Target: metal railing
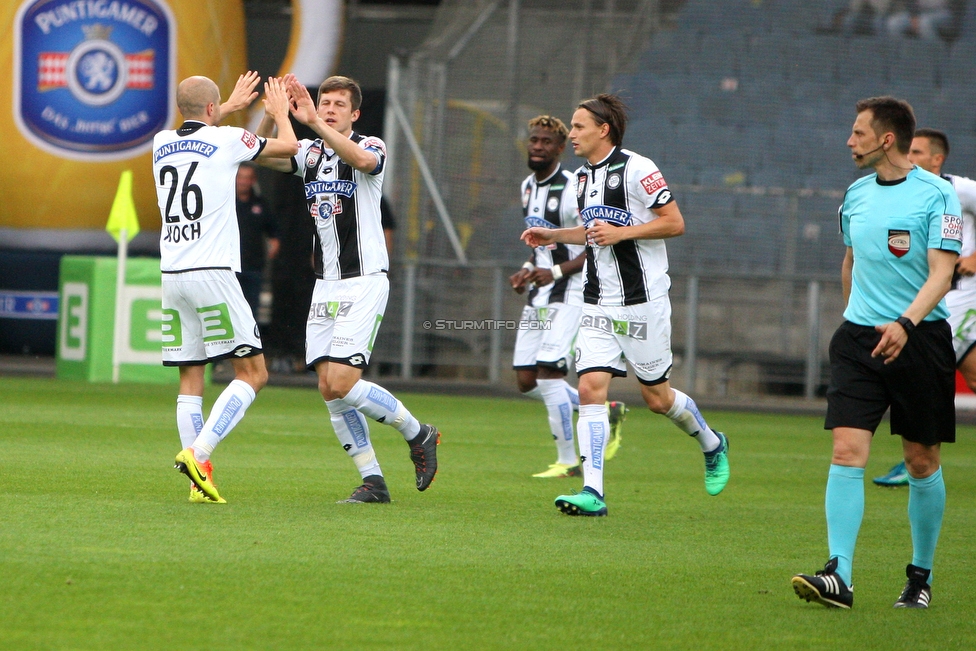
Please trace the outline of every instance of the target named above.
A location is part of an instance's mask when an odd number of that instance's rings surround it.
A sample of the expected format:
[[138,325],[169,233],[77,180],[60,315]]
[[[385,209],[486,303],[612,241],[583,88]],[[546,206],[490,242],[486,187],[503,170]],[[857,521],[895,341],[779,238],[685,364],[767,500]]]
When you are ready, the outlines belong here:
[[[693,275],[672,275],[673,345],[675,352],[674,381],[703,395],[731,395],[740,393],[797,392],[811,399],[823,390],[828,341],[825,337],[840,322],[842,310],[839,279],[792,277]],[[391,296],[385,324],[373,352],[373,361],[380,366],[382,374],[408,379],[432,377],[481,380],[496,385],[509,376],[518,318],[526,298],[509,290],[507,279],[519,266],[509,261],[472,261],[465,265],[453,260],[396,263],[391,272]]]

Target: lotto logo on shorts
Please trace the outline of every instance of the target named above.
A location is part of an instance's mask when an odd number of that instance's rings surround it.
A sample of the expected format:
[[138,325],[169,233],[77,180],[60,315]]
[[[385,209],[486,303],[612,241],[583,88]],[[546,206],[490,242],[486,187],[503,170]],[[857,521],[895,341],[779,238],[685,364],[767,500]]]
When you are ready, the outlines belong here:
[[116,159],[122,154],[133,155],[150,147],[154,134],[172,122],[175,103],[175,21],[164,0],[93,0],[82,2],[67,0],[28,0],[19,7],[14,23],[14,118],[22,134],[37,147],[66,158],[96,161]]
[[599,330],[616,335],[629,337],[640,340],[647,340],[647,324],[644,322],[638,322],[615,320],[605,316],[584,315],[581,320],[580,325],[581,328],[590,328]]

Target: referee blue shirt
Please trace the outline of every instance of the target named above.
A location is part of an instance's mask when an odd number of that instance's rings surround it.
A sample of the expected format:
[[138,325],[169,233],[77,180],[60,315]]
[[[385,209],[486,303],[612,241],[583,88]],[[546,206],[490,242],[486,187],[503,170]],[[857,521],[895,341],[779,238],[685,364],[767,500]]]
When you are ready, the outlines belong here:
[[[858,325],[871,326],[894,321],[907,310],[929,276],[928,249],[939,249],[959,253],[962,241],[962,221],[959,200],[950,182],[915,166],[904,179],[889,182],[880,180],[875,173],[862,178],[849,186],[839,213],[841,230],[845,245],[853,248],[854,258],[850,299],[844,314],[845,319]],[[924,320],[929,321],[947,318],[949,314],[943,299]]]

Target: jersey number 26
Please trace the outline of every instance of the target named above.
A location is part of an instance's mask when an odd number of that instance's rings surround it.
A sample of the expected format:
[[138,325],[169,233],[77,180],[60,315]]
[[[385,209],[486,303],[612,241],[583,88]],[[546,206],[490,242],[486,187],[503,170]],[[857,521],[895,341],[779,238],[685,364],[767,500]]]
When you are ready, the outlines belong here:
[[[183,180],[180,198],[183,217],[191,222],[197,219],[203,214],[203,198],[200,186],[189,183],[199,163],[194,161],[190,166],[186,176]],[[161,168],[159,174],[159,183],[163,186],[167,186],[167,176],[172,178],[166,203],[165,218],[165,223],[175,223],[180,221],[180,217],[171,213],[178,186],[180,186],[179,171],[170,164]],[[190,195],[193,195],[193,210],[190,209]]]

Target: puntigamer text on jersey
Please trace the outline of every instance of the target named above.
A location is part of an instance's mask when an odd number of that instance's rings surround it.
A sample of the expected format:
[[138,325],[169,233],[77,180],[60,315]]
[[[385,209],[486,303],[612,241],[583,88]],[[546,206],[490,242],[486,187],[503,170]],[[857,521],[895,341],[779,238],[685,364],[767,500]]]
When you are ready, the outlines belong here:
[[169,143],[161,146],[154,151],[154,162],[158,162],[161,159],[171,154],[184,152],[195,153],[210,158],[217,151],[218,147],[209,143],[196,140],[186,140]]

